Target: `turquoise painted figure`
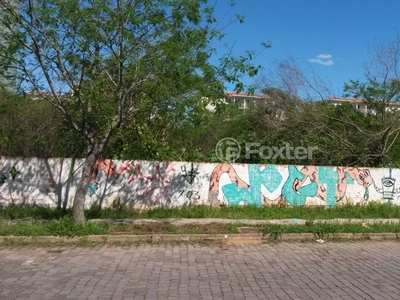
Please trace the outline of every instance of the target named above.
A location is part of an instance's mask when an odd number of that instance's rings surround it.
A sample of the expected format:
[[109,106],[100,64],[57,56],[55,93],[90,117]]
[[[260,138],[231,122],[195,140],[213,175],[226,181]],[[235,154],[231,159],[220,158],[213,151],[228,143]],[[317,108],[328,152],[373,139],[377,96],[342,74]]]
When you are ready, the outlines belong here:
[[90,196],[94,195],[98,187],[97,177],[100,171],[103,171],[107,177],[108,177],[115,174],[116,170],[116,166],[115,165],[111,159],[105,159],[103,160],[97,160],[95,166],[93,173],[92,173],[90,182],[88,188],[87,194]]

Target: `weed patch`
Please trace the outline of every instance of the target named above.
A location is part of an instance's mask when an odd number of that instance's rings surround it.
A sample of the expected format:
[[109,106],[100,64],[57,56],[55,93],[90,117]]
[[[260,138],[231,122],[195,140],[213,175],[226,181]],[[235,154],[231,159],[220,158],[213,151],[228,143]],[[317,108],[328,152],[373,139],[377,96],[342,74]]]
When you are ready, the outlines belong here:
[[[313,207],[284,205],[264,207],[256,206],[248,206],[240,207],[224,206],[216,208],[209,206],[196,206],[165,209],[167,208],[156,208],[145,211],[138,211],[133,209],[122,207],[118,207],[102,208],[98,206],[94,206],[85,211],[86,219],[122,219],[126,218],[133,219],[190,218],[213,218],[236,219],[305,219],[309,220],[316,219],[351,218],[353,219],[368,218],[400,218],[400,206],[399,206],[371,202],[367,204],[355,204],[357,205],[346,204],[330,208],[322,207]],[[0,206],[0,219],[17,220],[15,219],[34,220],[50,220],[59,219],[72,216],[72,209],[65,210],[53,208],[48,206],[30,205],[18,205],[12,204],[7,206]]]
[[85,225],[75,224],[72,217],[68,216],[55,221],[45,222],[37,222],[33,221],[28,223],[17,223],[5,222],[3,221],[0,227],[0,236],[6,236],[10,235],[19,236],[41,236],[45,235],[52,236],[66,236],[70,237],[77,236],[90,235],[109,234],[110,230],[110,225],[106,223],[88,223]]

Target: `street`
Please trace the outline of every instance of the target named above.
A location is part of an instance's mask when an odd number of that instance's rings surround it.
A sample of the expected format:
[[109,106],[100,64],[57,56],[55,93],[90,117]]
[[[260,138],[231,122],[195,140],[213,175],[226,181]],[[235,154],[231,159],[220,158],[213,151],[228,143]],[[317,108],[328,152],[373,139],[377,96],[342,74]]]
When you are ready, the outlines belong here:
[[45,248],[35,247],[0,247],[0,299],[170,299],[349,299],[400,299],[400,259],[398,242],[368,242],[326,243],[278,243],[274,244],[222,246],[218,245],[166,244],[147,244],[122,247],[114,246]]

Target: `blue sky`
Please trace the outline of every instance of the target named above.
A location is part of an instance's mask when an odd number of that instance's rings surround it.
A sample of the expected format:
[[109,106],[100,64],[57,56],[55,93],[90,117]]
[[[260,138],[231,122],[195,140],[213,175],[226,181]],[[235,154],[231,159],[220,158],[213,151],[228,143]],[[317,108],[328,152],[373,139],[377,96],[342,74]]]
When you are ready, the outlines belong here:
[[[395,38],[400,27],[400,0],[302,0],[237,0],[235,6],[231,8],[226,4],[229,0],[218,0],[216,8],[216,17],[223,20],[221,24],[226,24],[234,18],[235,14],[241,14],[245,16],[245,22],[233,24],[224,29],[226,36],[224,41],[233,46],[233,55],[239,55],[248,50],[261,50],[260,43],[263,41],[270,42],[271,48],[263,51],[254,62],[262,65],[266,74],[274,66],[274,62],[291,57],[301,64],[312,66],[315,73],[325,79],[332,87],[336,96],[341,96],[343,92],[343,84],[351,79],[364,79],[364,72],[362,64],[369,59],[368,47],[375,43],[380,43]],[[252,84],[255,79],[247,78],[244,83]],[[219,44],[215,45],[222,53],[225,49]],[[233,86],[227,86],[226,90],[231,90]]]

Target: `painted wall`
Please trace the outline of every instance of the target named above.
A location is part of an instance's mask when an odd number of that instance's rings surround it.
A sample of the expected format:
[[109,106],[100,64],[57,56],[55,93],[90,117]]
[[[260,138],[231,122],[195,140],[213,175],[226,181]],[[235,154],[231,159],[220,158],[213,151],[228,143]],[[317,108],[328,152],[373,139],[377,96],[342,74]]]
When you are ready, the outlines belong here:
[[[262,205],[266,206],[287,203],[294,205],[314,205],[333,206],[348,202],[355,203],[368,201],[389,202],[395,204],[400,204],[400,185],[396,185],[396,178],[400,178],[400,169],[365,169],[346,167],[320,167],[312,166],[231,164],[175,162],[122,161],[105,159],[97,162],[87,194],[86,205],[99,204],[107,207],[116,201],[136,207],[173,206],[181,206],[190,204],[231,205]],[[32,203],[66,207],[71,206],[81,173],[83,161],[65,158],[43,159],[30,158],[26,159],[0,157],[0,203]]]

